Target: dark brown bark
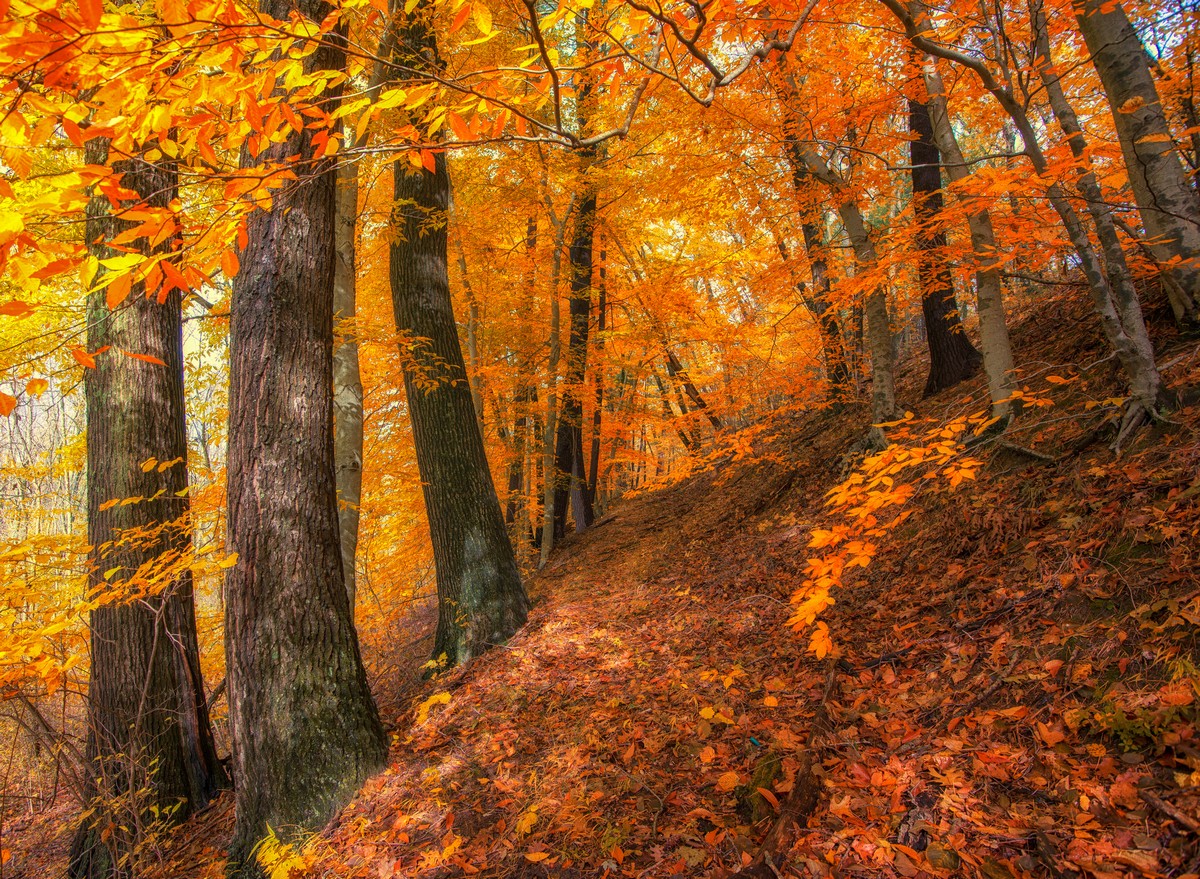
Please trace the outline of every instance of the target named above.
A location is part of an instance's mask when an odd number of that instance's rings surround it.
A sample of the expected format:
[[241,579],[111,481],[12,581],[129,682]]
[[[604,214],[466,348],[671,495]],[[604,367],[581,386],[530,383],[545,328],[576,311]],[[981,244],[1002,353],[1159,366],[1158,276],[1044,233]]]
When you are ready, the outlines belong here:
[[586,488],[588,504],[595,510],[600,467],[604,396],[603,363],[603,352],[607,327],[607,277],[606,252],[602,247],[597,272],[598,277],[597,314],[597,333],[595,344],[598,361],[594,370],[594,381],[595,391],[589,467]]
[[[593,524],[594,514],[586,490],[586,477],[582,433],[583,408],[582,395],[586,374],[592,301],[593,242],[597,200],[594,185],[585,180],[585,190],[578,207],[569,255],[570,272],[569,327],[566,373],[556,437],[554,510],[555,540],[565,537],[568,505],[574,514],[576,531],[581,531]],[[591,159],[590,149],[583,158],[585,175]]]
[[[336,201],[336,168],[330,159],[315,160],[311,128],[270,146],[257,160],[243,154],[243,166],[284,161],[297,172],[296,181],[275,193],[271,210],[252,213],[247,222],[248,242],[234,286],[231,313],[230,433],[228,475],[228,542],[239,557],[226,579],[226,646],[238,816],[230,852],[232,876],[261,876],[252,852],[269,827],[286,838],[318,830],[348,801],[363,781],[385,763],[387,743],[368,686],[351,617],[341,558],[333,440],[332,366]],[[264,0],[262,12],[284,20],[296,9],[312,21],[321,21],[331,8],[318,0]],[[305,70],[338,70],[344,61],[341,49],[329,41],[305,60]]]
[[945,259],[946,233],[939,223],[943,207],[940,152],[936,144],[929,109],[925,102],[909,98],[911,172],[918,274],[922,289],[922,308],[930,357],[930,369],[924,393],[928,396],[955,385],[974,375],[982,363],[982,357],[969,341],[962,326],[951,273]]
[[[404,370],[407,398],[434,553],[440,614],[433,655],[455,666],[510,638],[525,622],[529,604],[519,573],[490,471],[466,373],[450,295],[447,256],[447,215],[452,191],[444,152],[435,154],[433,172],[413,168],[405,156],[394,162],[394,238],[389,250],[391,291],[397,331],[414,342]],[[422,4],[402,30],[397,49],[398,63],[409,67],[436,62],[438,45],[427,19],[430,10]]]
[[[89,879],[132,874],[140,834],[156,810],[169,821],[180,821],[206,805],[225,780],[214,746],[200,670],[191,571],[187,568],[192,538],[188,484],[180,290],[147,298],[143,284],[134,284],[126,301],[110,311],[104,289],[91,293],[88,300],[88,350],[109,349],[85,372],[89,565],[89,594],[127,595],[127,600],[108,603],[90,613],[91,667],[88,690],[87,792],[96,810],[75,835],[70,858],[70,875]],[[166,208],[178,191],[175,167],[134,158],[114,163],[124,185],[150,207]],[[96,197],[88,205],[85,232],[89,252],[101,259],[114,255],[105,242],[133,224],[111,218],[107,198]],[[87,149],[89,163],[107,162],[107,142],[93,138]],[[178,243],[173,237],[155,249],[143,238],[133,244],[145,254],[170,252]],[[168,572],[165,589],[142,592],[155,570]],[[123,351],[158,358],[161,365],[129,357]],[[139,502],[109,505],[133,497]]]

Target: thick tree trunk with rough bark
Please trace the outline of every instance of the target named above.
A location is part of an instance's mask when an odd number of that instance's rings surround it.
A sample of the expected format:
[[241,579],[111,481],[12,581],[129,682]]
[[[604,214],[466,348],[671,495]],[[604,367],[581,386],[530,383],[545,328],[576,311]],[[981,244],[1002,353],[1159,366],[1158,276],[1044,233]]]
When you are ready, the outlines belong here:
[[[339,531],[333,434],[333,313],[336,219],[336,170],[331,159],[314,160],[312,129],[273,144],[256,159],[243,155],[243,165],[284,161],[297,171],[297,181],[275,192],[271,210],[253,213],[247,220],[248,242],[234,286],[231,313],[230,433],[228,474],[228,545],[239,557],[226,578],[226,648],[237,799],[235,834],[230,849],[231,873],[242,878],[262,875],[251,852],[269,829],[287,836],[315,831],[326,823],[385,761],[387,744],[363,669],[345,587]],[[344,54],[330,41],[304,61],[308,71],[341,69]],[[265,0],[261,11],[284,20],[297,8],[295,0]],[[299,0],[298,10],[311,21],[322,21],[330,7],[316,0]]]
[[1152,250],[1178,283],[1167,286],[1169,301],[1181,328],[1200,329],[1200,196],[1189,186],[1184,169],[1173,143],[1163,107],[1146,58],[1144,47],[1120,3],[1074,0],[1075,16],[1110,103],[1131,186]]
[[[987,378],[993,416],[1007,422],[1013,411],[1013,394],[1017,387],[1012,347],[1007,325],[999,263],[1000,256],[990,212],[976,198],[967,201],[967,219],[975,264],[976,303],[979,320],[983,365]],[[926,57],[923,69],[930,118],[935,142],[939,149],[947,175],[952,182],[963,181],[970,173],[953,128],[946,102],[946,91],[934,59]]]
[[959,383],[976,374],[982,359],[967,337],[961,322],[951,273],[945,260],[946,234],[939,222],[943,207],[940,152],[935,142],[929,109],[925,102],[909,98],[911,176],[914,219],[916,226],[917,270],[922,289],[922,304],[930,362],[930,369],[924,392],[927,397]]
[[338,171],[336,248],[337,256],[334,279],[334,322],[342,322],[342,342],[335,348],[333,365],[335,432],[335,460],[339,506],[340,541],[345,583],[353,620],[356,600],[356,558],[359,528],[363,459],[363,389],[360,376],[358,343],[354,326],[356,311],[356,238],[358,207],[358,166],[352,163],[340,165]]
[[[93,814],[80,825],[71,850],[70,875],[96,879],[132,873],[139,836],[155,810],[168,821],[180,821],[206,805],[226,779],[216,755],[201,677],[191,572],[187,566],[192,541],[184,405],[181,291],[173,289],[162,302],[135,283],[125,301],[109,310],[104,289],[88,297],[88,350],[108,349],[85,374],[89,567],[88,592],[130,591],[129,600],[107,603],[90,613],[91,669],[88,687],[88,793],[95,797]],[[150,207],[166,208],[178,190],[175,168],[134,158],[114,164],[125,187],[139,194]],[[102,259],[116,255],[105,243],[132,224],[112,219],[107,199],[97,197],[88,205],[85,231],[89,252]],[[157,569],[169,572],[165,586],[140,596],[136,586]],[[107,142],[98,138],[88,142],[88,162],[106,163]],[[143,239],[132,244],[146,254],[170,252],[174,238],[154,249]],[[124,351],[159,359],[159,364],[125,356]],[[112,503],[139,497],[139,503]]]

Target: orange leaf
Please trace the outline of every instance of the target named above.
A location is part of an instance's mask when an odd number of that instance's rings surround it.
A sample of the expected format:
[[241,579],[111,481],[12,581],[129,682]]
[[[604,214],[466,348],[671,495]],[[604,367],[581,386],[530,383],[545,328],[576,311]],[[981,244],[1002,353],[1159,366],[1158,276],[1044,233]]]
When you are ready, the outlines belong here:
[[80,10],[84,23],[89,30],[95,30],[100,23],[103,10],[103,0],[79,0],[79,4]]
[[14,300],[0,304],[0,315],[4,315],[16,317],[23,317],[27,316],[33,312],[35,307],[25,302],[17,300]]
[[454,32],[461,28],[471,13],[471,3],[465,3],[453,20],[450,28],[450,32]]
[[544,860],[549,857],[549,852],[526,852],[525,857],[528,861],[536,863]]
[[781,810],[781,806],[777,798],[774,793],[767,789],[759,786],[756,790],[773,808],[778,814]]
[[0,392],[0,416],[6,417],[12,414],[16,407],[17,403],[17,399],[13,396],[6,393]]
[[739,783],[739,778],[736,772],[730,771],[721,775],[717,781],[717,787],[722,791],[728,792],[733,790]]
[[105,297],[107,307],[112,310],[118,307],[128,296],[131,290],[132,276],[131,272],[126,272],[113,280],[106,288]]
[[228,250],[222,253],[221,262],[222,271],[227,280],[232,280],[237,274],[240,267],[240,263],[237,255],[232,250]]
[[35,378],[28,382],[26,386],[26,393],[35,398],[39,397],[49,388],[49,383],[46,379],[40,378]]
[[129,351],[123,351],[122,353],[131,358],[156,365],[166,366],[166,363],[162,360],[151,355],[131,352]]
[[71,353],[75,360],[81,365],[86,368],[96,368],[96,363],[93,355],[80,348],[72,348]]

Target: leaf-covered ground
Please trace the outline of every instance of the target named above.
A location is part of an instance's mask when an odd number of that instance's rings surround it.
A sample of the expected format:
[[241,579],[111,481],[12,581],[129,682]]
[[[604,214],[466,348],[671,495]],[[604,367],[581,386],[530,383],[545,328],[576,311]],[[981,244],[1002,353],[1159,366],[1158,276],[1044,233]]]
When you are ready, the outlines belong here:
[[[819,661],[787,626],[789,598],[802,580],[810,530],[827,522],[823,496],[852,465],[846,451],[863,430],[859,414],[782,412],[684,482],[619,503],[593,530],[568,541],[530,585],[537,604],[525,631],[468,667],[427,681],[388,675],[378,694],[394,725],[392,763],[296,862],[301,875],[355,877],[539,876],[728,876],[752,861],[788,797],[809,744],[821,795],[806,827],[786,826],[768,867],[780,876],[1177,877],[1200,872],[1200,738],[1196,735],[1200,618],[1200,408],[1185,404],[1171,424],[1143,432],[1119,457],[1106,449],[1103,423],[1114,411],[1092,403],[1114,396],[1111,364],[1092,365],[1098,345],[1084,328],[1048,334],[1046,324],[1022,327],[1043,365],[1023,378],[1031,396],[1055,403],[1031,406],[1003,443],[973,450],[988,462],[973,482],[922,491],[914,514],[882,543],[872,565],[852,576],[826,615],[835,654]],[[167,849],[164,876],[217,875],[231,808],[225,803],[182,830]],[[1162,357],[1175,387],[1200,387],[1200,351],[1182,340]],[[920,404],[918,415],[939,420],[973,409],[972,386]],[[908,399],[915,400],[923,377],[915,363],[907,376]]]

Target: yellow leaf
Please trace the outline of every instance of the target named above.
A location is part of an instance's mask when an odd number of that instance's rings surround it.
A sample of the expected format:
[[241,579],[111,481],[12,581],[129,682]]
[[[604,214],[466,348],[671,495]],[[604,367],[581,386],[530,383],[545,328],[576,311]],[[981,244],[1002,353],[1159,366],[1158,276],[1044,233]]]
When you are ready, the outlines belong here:
[[715,710],[711,707],[704,707],[700,712],[701,717],[707,720],[713,719],[715,715]]
[[233,552],[218,563],[218,567],[224,569],[230,568],[237,564],[239,556],[238,552]]
[[482,34],[486,35],[490,35],[493,30],[492,15],[490,10],[483,2],[477,2],[472,5],[472,12],[476,25]]
[[538,817],[536,809],[530,809],[518,818],[515,825],[515,830],[517,834],[524,835],[530,832],[536,823]]
[[430,710],[435,706],[440,704],[445,705],[451,701],[451,696],[449,692],[440,692],[432,695],[428,698],[419,706],[417,715],[416,724],[419,725],[423,723],[428,719]]

